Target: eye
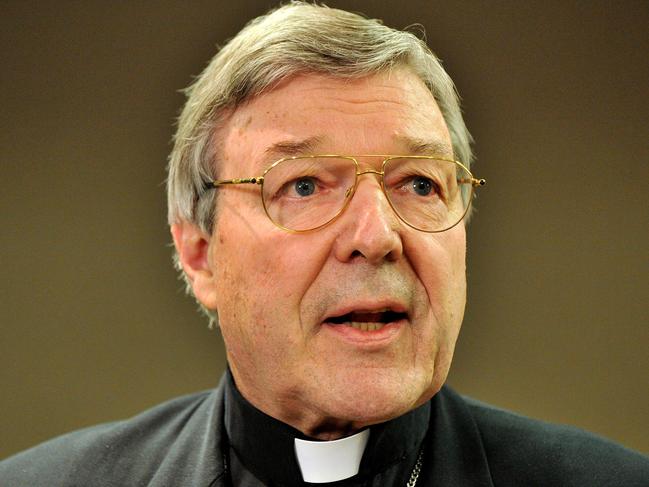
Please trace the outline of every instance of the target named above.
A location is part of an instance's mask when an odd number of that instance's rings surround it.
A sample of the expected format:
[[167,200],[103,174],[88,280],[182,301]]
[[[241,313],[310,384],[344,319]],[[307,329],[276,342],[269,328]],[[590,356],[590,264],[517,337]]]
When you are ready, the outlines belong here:
[[427,196],[437,188],[433,181],[428,178],[422,176],[418,176],[413,178],[411,182],[413,191],[420,196]]
[[302,178],[295,181],[294,185],[294,189],[297,195],[306,197],[311,195],[315,192],[316,186],[315,181],[311,178]]

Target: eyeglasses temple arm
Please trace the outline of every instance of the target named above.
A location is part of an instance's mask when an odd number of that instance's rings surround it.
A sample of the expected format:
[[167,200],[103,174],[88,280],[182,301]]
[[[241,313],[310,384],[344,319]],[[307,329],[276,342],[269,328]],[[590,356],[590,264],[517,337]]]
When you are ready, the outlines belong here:
[[214,181],[209,181],[205,183],[205,189],[211,189],[216,188],[223,185],[250,184],[255,184],[262,185],[264,178],[262,177],[254,177],[252,178],[238,178],[226,180]]
[[459,179],[458,182],[459,184],[469,183],[474,187],[484,186],[486,183],[486,179],[468,178],[466,179]]

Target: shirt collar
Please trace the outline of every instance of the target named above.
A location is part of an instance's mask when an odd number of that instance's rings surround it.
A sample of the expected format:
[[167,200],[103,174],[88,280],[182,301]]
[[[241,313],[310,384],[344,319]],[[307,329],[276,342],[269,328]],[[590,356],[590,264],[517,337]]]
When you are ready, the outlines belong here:
[[351,436],[331,441],[312,441],[295,438],[295,452],[304,481],[311,483],[321,483],[338,481],[352,477],[358,473],[361,460],[369,438],[370,430],[366,429]]

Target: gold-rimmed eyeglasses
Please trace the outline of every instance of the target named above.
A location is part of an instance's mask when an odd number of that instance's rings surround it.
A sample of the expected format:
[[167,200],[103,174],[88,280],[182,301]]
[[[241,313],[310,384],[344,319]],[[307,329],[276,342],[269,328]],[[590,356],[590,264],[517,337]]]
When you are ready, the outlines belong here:
[[[380,185],[390,205],[401,221],[414,229],[429,233],[443,232],[457,225],[468,212],[476,188],[486,183],[485,179],[476,179],[463,164],[452,159],[434,156],[366,155],[358,156],[325,155],[288,156],[272,163],[261,176],[210,181],[204,185],[207,190],[229,185],[248,184],[260,185],[263,207],[269,219],[278,227],[286,231],[299,233],[316,230],[332,222],[345,210],[355,193],[360,177],[365,174],[374,174],[380,177]],[[370,168],[361,170],[359,157],[379,157],[383,159],[381,171]]]

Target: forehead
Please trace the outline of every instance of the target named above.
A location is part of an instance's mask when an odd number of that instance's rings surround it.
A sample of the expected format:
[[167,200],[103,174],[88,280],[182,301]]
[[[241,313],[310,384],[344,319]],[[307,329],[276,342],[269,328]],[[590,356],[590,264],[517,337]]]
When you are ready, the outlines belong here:
[[433,150],[440,155],[452,155],[448,130],[438,106],[432,95],[420,79],[407,69],[399,69],[356,79],[343,79],[314,74],[300,75],[287,80],[271,91],[252,99],[234,111],[217,135],[221,143],[224,171],[234,159],[238,168],[254,169],[285,155],[296,155],[295,151],[303,153],[335,153],[342,154],[426,152]]

